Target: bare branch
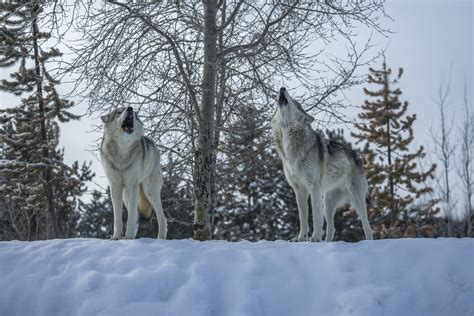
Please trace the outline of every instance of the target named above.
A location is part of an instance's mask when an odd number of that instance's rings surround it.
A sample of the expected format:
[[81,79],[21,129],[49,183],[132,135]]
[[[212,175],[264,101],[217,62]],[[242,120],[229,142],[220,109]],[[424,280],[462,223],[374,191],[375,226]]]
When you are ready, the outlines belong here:
[[174,57],[177,61],[177,65],[179,69],[182,78],[185,82],[197,117],[198,117],[198,121],[201,121],[201,115],[200,111],[196,97],[196,94],[188,76],[183,66],[183,62],[180,55],[176,44],[169,34],[162,30],[157,27],[150,19],[145,16],[141,14],[136,10],[132,8],[121,2],[113,0],[106,0],[109,2],[124,8],[137,17],[141,20],[152,29],[165,38],[171,47],[174,55]]

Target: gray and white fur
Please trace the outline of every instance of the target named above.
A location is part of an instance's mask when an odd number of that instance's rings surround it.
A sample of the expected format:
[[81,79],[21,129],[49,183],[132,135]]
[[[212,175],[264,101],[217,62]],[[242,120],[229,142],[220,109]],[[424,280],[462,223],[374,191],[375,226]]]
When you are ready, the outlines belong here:
[[121,239],[123,231],[122,212],[124,202],[128,212],[128,217],[125,235],[125,239],[135,239],[138,228],[138,217],[137,208],[143,216],[150,217],[152,208],[155,212],[158,220],[159,228],[158,238],[166,240],[167,230],[167,220],[163,211],[160,197],[163,180],[160,162],[160,155],[156,146],[149,138],[145,137],[142,123],[132,108],[128,107],[114,110],[110,114],[100,117],[104,123],[104,134],[101,146],[101,161],[109,183],[114,215],[114,231],[112,239]]
[[[301,105],[291,99],[286,89],[281,87],[278,102],[278,108],[271,122],[278,154],[282,161],[285,175],[291,187],[295,191],[299,215],[300,225],[299,235],[293,241],[304,241],[308,240],[309,227],[308,222],[308,197],[311,196],[311,201],[314,230],[310,241],[322,241],[324,214],[327,222],[325,241],[332,241],[335,233],[334,218],[336,209],[348,203],[353,206],[362,222],[366,239],[373,239],[367,215],[366,200],[368,186],[361,160],[353,150],[345,144],[334,141],[327,141],[320,131],[314,131],[311,127],[311,123],[314,119],[304,111]],[[323,210],[323,195],[324,197],[324,213]]]

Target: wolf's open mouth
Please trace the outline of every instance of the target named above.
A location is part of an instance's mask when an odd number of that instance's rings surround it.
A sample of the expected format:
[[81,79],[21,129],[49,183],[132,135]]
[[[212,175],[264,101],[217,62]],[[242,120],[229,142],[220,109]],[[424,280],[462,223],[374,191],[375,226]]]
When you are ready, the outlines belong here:
[[127,116],[125,120],[123,121],[122,126],[123,131],[129,134],[133,133],[134,129],[134,123],[133,112],[127,112]]
[[285,95],[286,88],[285,90],[285,88],[281,88],[280,91],[278,103],[279,101],[279,104],[288,104],[288,101]]

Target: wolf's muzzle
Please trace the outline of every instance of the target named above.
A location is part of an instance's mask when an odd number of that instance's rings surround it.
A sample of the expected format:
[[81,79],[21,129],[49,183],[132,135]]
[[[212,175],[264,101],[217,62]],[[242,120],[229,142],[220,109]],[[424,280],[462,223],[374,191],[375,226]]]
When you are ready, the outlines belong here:
[[287,105],[288,103],[288,101],[286,97],[286,88],[282,87],[280,90],[279,98],[278,103],[280,105]]
[[126,117],[122,124],[122,127],[123,131],[129,134],[133,133],[134,129],[134,116],[133,109],[132,107],[128,107],[126,111]]

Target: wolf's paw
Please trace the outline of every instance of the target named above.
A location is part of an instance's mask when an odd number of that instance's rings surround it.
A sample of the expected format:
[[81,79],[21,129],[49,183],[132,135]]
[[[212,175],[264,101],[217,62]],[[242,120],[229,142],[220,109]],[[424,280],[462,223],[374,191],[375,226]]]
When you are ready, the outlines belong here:
[[121,238],[122,237],[113,236],[110,238],[111,241],[116,240],[120,240]]
[[322,241],[322,238],[318,238],[317,236],[313,235],[312,236],[310,240],[312,242],[317,242]]
[[308,241],[308,238],[305,236],[302,237],[298,236],[299,237],[295,237],[291,239],[290,238],[290,242],[304,242]]

